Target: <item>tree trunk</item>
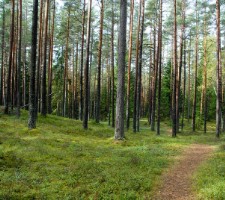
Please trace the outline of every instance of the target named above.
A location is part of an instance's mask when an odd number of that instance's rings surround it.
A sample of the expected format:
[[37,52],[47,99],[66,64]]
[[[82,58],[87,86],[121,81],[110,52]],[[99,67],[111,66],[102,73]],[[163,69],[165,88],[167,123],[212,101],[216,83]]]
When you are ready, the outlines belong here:
[[219,138],[221,133],[221,123],[222,111],[221,107],[222,103],[222,75],[221,58],[221,49],[220,26],[220,0],[216,0],[216,10],[217,34],[217,93],[216,110],[216,137]]
[[1,80],[0,85],[1,83],[0,88],[0,105],[4,105],[4,79],[5,79],[4,75],[5,71],[4,69],[5,65],[4,67],[5,51],[4,53],[5,49],[5,5],[3,0],[2,7],[2,53],[1,58],[2,56],[1,65]]
[[127,130],[129,130],[130,122],[130,86],[131,82],[130,78],[131,72],[131,66],[132,54],[132,50],[133,34],[133,20],[134,4],[134,0],[131,0],[130,11],[130,22],[129,39],[129,50],[128,57],[129,55],[128,60],[128,77],[127,90],[127,94],[126,111],[126,124]]
[[84,105],[83,122],[83,128],[86,129],[88,128],[88,120],[89,102],[89,68],[89,57],[90,39],[91,21],[91,14],[92,0],[89,1],[88,14],[87,28],[87,32],[86,53],[86,60],[84,72]]
[[55,16],[55,0],[53,2],[53,6],[52,23],[50,39],[50,43],[49,58],[48,75],[48,113],[51,114],[52,112],[52,73],[53,59],[53,55],[54,39],[54,32]]
[[144,23],[144,14],[145,4],[144,0],[142,0],[141,4],[142,8],[141,15],[140,34],[139,50],[138,63],[138,74],[137,91],[137,112],[136,110],[137,116],[137,131],[139,132],[140,127],[140,123],[141,105],[141,99],[142,81],[142,59],[143,41]]
[[21,92],[20,87],[21,89],[20,85],[21,86],[20,82],[21,76],[21,48],[22,32],[22,0],[20,0],[19,3],[19,14],[18,19],[19,17],[18,32],[18,57],[17,74],[17,115],[18,119],[20,116],[20,112],[21,96]]
[[83,66],[84,60],[83,62],[84,56],[84,40],[85,24],[85,7],[86,1],[84,0],[83,5],[82,23],[82,35],[81,52],[81,59],[80,64],[81,62],[80,69],[80,120],[83,120],[83,109],[84,103],[83,94],[84,96],[83,91]]
[[35,81],[36,63],[36,59],[37,41],[37,34],[38,16],[38,0],[33,0],[33,11],[32,28],[32,32],[31,51],[31,58],[30,77],[30,86],[29,105],[29,113],[28,128],[31,129],[35,128],[36,126],[36,115],[37,103],[35,97]]
[[100,119],[100,109],[101,93],[101,65],[102,49],[102,45],[103,31],[103,27],[104,11],[104,0],[101,0],[101,6],[100,10],[101,14],[100,19],[100,27],[99,38],[98,55],[98,77],[97,81],[98,79],[97,88],[97,93],[96,110],[96,123],[99,123]]
[[177,97],[177,78],[177,18],[176,20],[177,9],[176,0],[174,0],[174,39],[173,44],[174,42],[173,51],[174,51],[173,56],[174,56],[173,59],[173,92],[172,115],[172,137],[176,137],[177,131],[177,120],[176,109],[177,101],[176,103]]
[[112,18],[111,27],[112,25],[111,30],[111,71],[112,75],[110,76],[112,76],[111,81],[112,79],[112,127],[115,127],[115,91],[113,90],[115,90],[114,86],[115,88],[114,77],[114,9],[113,4],[114,6],[114,0],[112,0]]
[[195,132],[196,128],[196,107],[197,101],[196,103],[197,99],[197,82],[198,66],[198,37],[199,39],[198,30],[198,13],[197,9],[198,1],[196,0],[196,33],[195,50],[195,65],[194,82],[194,95],[193,104],[192,121],[192,131]]
[[116,119],[115,136],[115,140],[119,140],[124,139],[125,136],[124,131],[124,108],[125,80],[125,67],[126,63],[125,59],[126,53],[126,36],[127,16],[127,0],[121,0],[120,3],[120,23],[119,32],[118,61],[118,81],[117,90],[116,109]]
[[47,56],[48,34],[48,24],[49,6],[49,0],[46,0],[45,11],[45,21],[44,38],[44,45],[43,62],[42,80],[42,91],[41,114],[42,116],[46,116],[47,112],[47,98],[46,94],[47,94],[46,82],[46,78],[47,60]]
[[7,80],[7,84],[6,99],[4,112],[5,114],[9,114],[9,107],[12,102],[11,99],[11,81],[12,70],[13,62],[13,54],[14,38],[14,19],[15,5],[15,1],[13,0],[11,0],[12,7],[11,8],[11,23],[10,40],[10,45],[9,60],[8,75]]
[[159,25],[159,29],[158,38],[159,36],[158,40],[159,42],[158,41],[159,62],[159,73],[158,94],[158,101],[157,118],[157,135],[160,135],[160,123],[161,119],[160,116],[161,112],[160,114],[161,104],[161,81],[162,65],[162,0],[160,0],[160,8]]
[[138,70],[139,64],[138,66],[139,62],[138,63],[139,59],[139,42],[140,28],[141,12],[141,3],[139,4],[138,21],[137,33],[136,44],[136,60],[135,64],[136,68],[135,80],[134,91],[134,99],[133,116],[133,132],[136,132],[137,130],[137,100],[138,84],[138,76],[139,68]]
[[69,45],[70,29],[70,8],[68,8],[67,26],[67,31],[66,42],[65,59],[64,75],[63,78],[63,102],[62,100],[63,108],[63,116],[66,117],[67,115],[67,93],[68,71],[68,57]]

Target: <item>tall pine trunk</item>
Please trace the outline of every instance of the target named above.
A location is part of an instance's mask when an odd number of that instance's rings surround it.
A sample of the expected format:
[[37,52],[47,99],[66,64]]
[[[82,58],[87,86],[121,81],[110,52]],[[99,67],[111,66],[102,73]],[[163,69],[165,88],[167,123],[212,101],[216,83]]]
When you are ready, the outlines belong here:
[[97,93],[96,110],[96,123],[99,123],[100,119],[100,112],[101,96],[101,65],[102,49],[102,45],[103,31],[103,27],[104,11],[104,0],[101,0],[101,6],[100,11],[101,9],[100,20],[100,25],[99,38],[98,55],[98,70],[97,89]]
[[125,59],[126,53],[126,36],[127,16],[127,0],[121,0],[120,3],[120,19],[119,34],[118,59],[118,81],[117,90],[116,109],[116,117],[115,136],[115,140],[119,140],[124,139],[125,136],[124,131],[124,103],[125,83],[125,67],[126,63]]
[[90,40],[91,22],[91,14],[92,0],[89,0],[88,15],[87,28],[87,32],[86,53],[86,60],[84,72],[84,105],[83,122],[83,128],[86,129],[88,128],[88,120],[89,102],[89,56]]
[[37,42],[37,35],[38,17],[38,0],[33,0],[33,9],[32,28],[32,32],[31,51],[31,58],[30,77],[30,83],[29,102],[29,111],[28,128],[31,129],[32,129],[36,127],[36,114],[37,104],[35,96],[35,83],[36,65],[36,60]]
[[14,25],[15,7],[15,1],[13,0],[11,0],[11,24],[10,39],[10,43],[9,60],[8,73],[7,80],[7,84],[6,99],[4,112],[5,114],[9,114],[9,107],[11,103],[12,105],[11,97],[12,93],[11,91],[12,83],[11,85],[12,75],[13,58],[13,54],[14,38]]
[[128,60],[128,77],[127,90],[127,94],[126,111],[126,125],[127,129],[129,129],[130,123],[130,93],[131,77],[130,79],[131,71],[131,66],[132,54],[132,50],[133,34],[133,20],[134,4],[134,0],[131,0],[130,11],[130,22],[129,39],[129,50],[128,57],[129,55]]
[[47,54],[48,36],[48,25],[49,7],[49,0],[46,0],[45,11],[45,21],[44,38],[44,45],[43,62],[42,80],[42,95],[41,110],[41,114],[44,116],[46,116],[47,112],[47,94],[46,81],[47,63]]
[[177,97],[177,70],[178,72],[177,67],[177,17],[176,19],[177,11],[177,5],[176,0],[174,0],[174,31],[173,52],[174,50],[173,55],[173,91],[172,108],[172,137],[176,137],[177,131],[177,120],[176,109],[177,101],[176,103]]
[[5,72],[4,68],[5,66],[4,64],[5,54],[4,50],[5,52],[5,5],[3,0],[2,7],[2,44],[1,48],[2,46],[2,50],[1,59],[2,57],[1,64],[1,74],[0,91],[0,105],[3,105],[4,103],[4,83],[5,78],[4,74]]
[[222,108],[221,109],[222,102],[222,74],[221,57],[221,49],[220,26],[220,0],[216,0],[216,15],[217,37],[217,74],[217,92],[216,109],[216,137],[219,138],[221,133],[221,126]]

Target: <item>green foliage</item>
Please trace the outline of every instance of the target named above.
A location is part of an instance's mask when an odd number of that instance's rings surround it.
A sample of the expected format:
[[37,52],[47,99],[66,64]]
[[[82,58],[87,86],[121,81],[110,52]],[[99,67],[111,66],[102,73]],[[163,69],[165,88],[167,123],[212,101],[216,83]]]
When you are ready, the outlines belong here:
[[[90,128],[84,132],[81,122],[54,116],[49,116],[45,118],[38,116],[38,128],[31,131],[27,129],[27,113],[23,113],[20,120],[17,119],[13,116],[0,115],[0,169],[1,184],[0,199],[30,199],[34,198],[39,199],[88,199],[134,199],[146,197],[147,198],[151,197],[154,187],[158,181],[158,177],[180,151],[184,147],[189,143],[180,138],[173,139],[165,131],[163,136],[158,137],[146,127],[147,121],[141,121],[142,127],[142,133],[139,135],[131,133],[127,133],[127,139],[123,142],[115,142],[113,138],[114,129],[108,127],[104,124],[97,124],[90,121]],[[165,124],[163,130],[169,129]]]

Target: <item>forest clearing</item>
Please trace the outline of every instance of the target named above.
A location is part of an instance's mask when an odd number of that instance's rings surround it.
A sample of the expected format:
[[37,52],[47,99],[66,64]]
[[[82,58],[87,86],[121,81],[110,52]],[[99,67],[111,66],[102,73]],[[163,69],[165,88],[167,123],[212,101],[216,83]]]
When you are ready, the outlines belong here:
[[60,0],[0,0],[0,184],[0,199],[118,199],[191,200],[225,200],[225,74],[223,69],[225,65],[225,0]]

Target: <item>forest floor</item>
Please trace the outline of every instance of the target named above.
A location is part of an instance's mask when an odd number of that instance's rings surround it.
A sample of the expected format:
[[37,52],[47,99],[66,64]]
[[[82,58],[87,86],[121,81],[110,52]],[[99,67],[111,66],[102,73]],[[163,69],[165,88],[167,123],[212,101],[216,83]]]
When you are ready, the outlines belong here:
[[[50,115],[46,117],[39,116],[36,129],[28,131],[27,124],[28,114],[24,110],[19,120],[15,115],[3,115],[0,108],[0,199],[75,199],[114,199],[118,200],[135,199],[153,199],[160,187],[161,194],[167,188],[162,183],[179,172],[179,177],[186,177],[188,173],[194,176],[187,181],[187,191],[195,195],[197,199],[208,200],[225,200],[225,134],[219,140],[215,138],[215,122],[208,122],[208,131],[205,135],[202,131],[192,132],[188,122],[185,122],[185,129],[176,138],[172,138],[170,132],[171,125],[169,121],[161,122],[161,135],[157,137],[155,132],[150,131],[146,118],[141,120],[140,133],[132,133],[132,131],[126,131],[126,140],[118,142],[114,140],[114,129],[105,122],[98,124],[90,120],[88,130],[83,130],[81,121]],[[182,197],[185,192],[173,184]],[[168,200],[167,196],[162,199]],[[212,156],[208,155],[213,152]]]
[[193,180],[193,176],[199,166],[204,164],[204,162],[211,156],[215,149],[215,147],[213,146],[202,144],[192,144],[185,149],[181,156],[179,156],[177,163],[169,168],[167,172],[163,175],[162,182],[161,186],[160,186],[156,196],[155,199],[160,200],[194,200],[198,198],[195,195],[192,190]]

